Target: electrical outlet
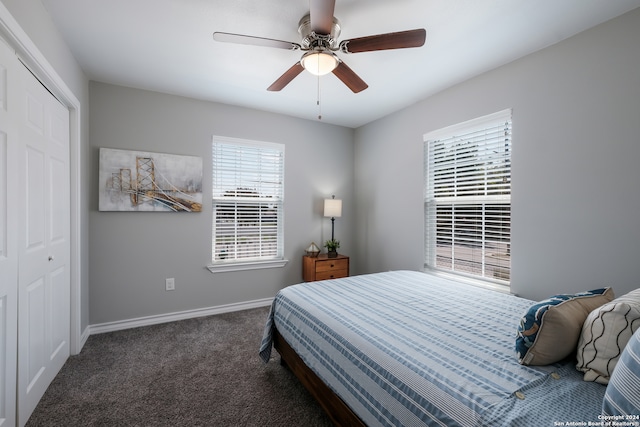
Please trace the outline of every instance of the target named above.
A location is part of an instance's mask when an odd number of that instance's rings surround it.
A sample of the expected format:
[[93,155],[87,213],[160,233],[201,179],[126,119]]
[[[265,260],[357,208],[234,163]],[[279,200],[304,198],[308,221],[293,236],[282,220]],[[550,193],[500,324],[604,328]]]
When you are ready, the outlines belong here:
[[167,291],[171,291],[175,290],[175,279],[173,278],[166,278],[165,282]]

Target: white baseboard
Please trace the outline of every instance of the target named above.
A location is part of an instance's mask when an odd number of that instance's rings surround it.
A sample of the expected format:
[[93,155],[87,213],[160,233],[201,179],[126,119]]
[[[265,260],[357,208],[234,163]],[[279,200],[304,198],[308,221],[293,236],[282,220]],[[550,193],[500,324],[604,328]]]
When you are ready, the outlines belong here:
[[139,327],[182,320],[225,313],[238,311],[268,306],[272,304],[273,298],[263,299],[198,309],[137,318],[93,325],[88,326],[88,335],[98,334]]
[[90,330],[91,326],[89,324],[82,332],[80,336],[79,343],[78,342],[79,347],[77,349],[77,353],[73,353],[75,356],[75,354],[79,354],[87,341],[90,335]]

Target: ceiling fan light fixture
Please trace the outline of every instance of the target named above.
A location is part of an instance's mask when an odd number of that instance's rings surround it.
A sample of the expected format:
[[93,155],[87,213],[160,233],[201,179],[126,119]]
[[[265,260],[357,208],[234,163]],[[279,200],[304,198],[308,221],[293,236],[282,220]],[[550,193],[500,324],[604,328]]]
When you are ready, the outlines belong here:
[[303,67],[312,74],[318,76],[326,75],[334,70],[340,62],[334,53],[325,51],[314,51],[316,50],[305,53],[300,62]]

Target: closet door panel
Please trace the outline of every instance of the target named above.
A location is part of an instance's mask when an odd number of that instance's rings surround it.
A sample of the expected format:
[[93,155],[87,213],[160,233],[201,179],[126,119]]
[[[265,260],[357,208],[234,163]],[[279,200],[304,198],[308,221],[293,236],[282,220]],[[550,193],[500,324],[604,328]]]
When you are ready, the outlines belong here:
[[17,320],[18,254],[18,188],[16,184],[18,173],[18,145],[16,127],[18,111],[15,103],[17,94],[16,79],[16,68],[19,64],[13,51],[0,38],[0,426],[15,426],[16,422]]
[[[69,320],[69,298],[68,291],[69,275],[66,266],[62,266],[50,272],[50,288],[51,288],[49,309],[46,312],[48,317],[47,322],[50,334],[47,353],[52,360],[62,356],[65,360],[68,356]],[[66,350],[67,354],[63,354]]]
[[26,205],[26,224],[24,231],[25,253],[32,256],[36,251],[41,251],[45,250],[45,236],[44,232],[45,222],[45,157],[43,152],[32,147],[28,147],[26,151],[24,174],[26,185],[25,189]]
[[25,299],[23,307],[27,308],[28,316],[28,327],[25,334],[21,336],[27,344],[27,351],[21,354],[20,361],[21,367],[25,368],[26,389],[30,391],[37,383],[44,371],[44,357],[46,345],[46,318],[45,314],[46,306],[45,302],[46,298],[46,287],[44,278],[38,278],[27,286],[23,295]]
[[[20,194],[26,215],[19,226],[23,237],[19,242],[21,249],[19,256],[18,323],[18,424],[24,425],[51,382],[69,356],[70,316],[70,275],[69,271],[70,253],[69,117],[69,111],[23,66],[22,80],[23,85],[18,97],[21,103],[23,112],[18,125],[20,140],[24,147],[22,156],[25,167],[21,171]],[[22,360],[29,360],[28,368],[22,365]]]

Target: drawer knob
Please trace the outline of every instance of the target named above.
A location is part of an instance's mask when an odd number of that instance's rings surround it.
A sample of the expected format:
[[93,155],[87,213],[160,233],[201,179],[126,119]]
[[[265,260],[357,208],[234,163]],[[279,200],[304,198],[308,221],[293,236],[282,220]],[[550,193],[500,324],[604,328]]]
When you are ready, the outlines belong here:
[[334,266],[334,264],[331,264],[330,267],[333,268]]

